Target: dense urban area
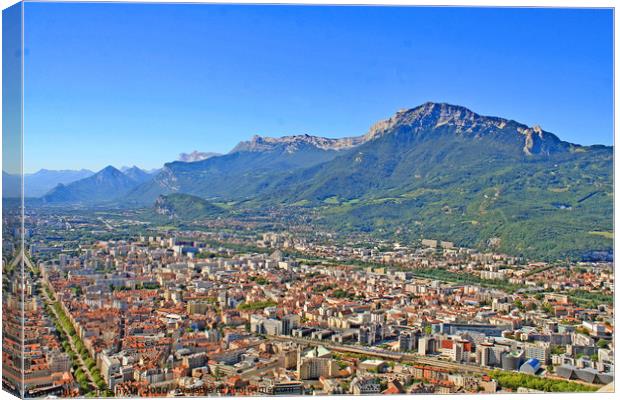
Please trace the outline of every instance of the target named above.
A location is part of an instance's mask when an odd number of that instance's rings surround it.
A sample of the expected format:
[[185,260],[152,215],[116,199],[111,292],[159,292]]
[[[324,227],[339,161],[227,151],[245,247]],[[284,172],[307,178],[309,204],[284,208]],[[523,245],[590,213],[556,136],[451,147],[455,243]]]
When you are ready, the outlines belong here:
[[[30,209],[25,221],[26,257],[21,257],[12,237],[20,232],[5,232],[4,251],[19,254],[12,261],[4,259],[3,301],[3,387],[13,391],[25,390],[26,396],[165,396],[227,394],[249,395],[544,392],[597,391],[613,381],[613,264],[606,262],[542,262],[455,246],[452,242],[425,238],[410,246],[357,235],[341,236],[299,224],[282,227],[250,220],[211,220],[180,227],[149,223],[133,213],[39,211]],[[21,337],[20,308],[24,313],[25,329]],[[19,356],[21,339],[25,342],[23,358]],[[18,279],[22,265],[26,272],[23,279]]]

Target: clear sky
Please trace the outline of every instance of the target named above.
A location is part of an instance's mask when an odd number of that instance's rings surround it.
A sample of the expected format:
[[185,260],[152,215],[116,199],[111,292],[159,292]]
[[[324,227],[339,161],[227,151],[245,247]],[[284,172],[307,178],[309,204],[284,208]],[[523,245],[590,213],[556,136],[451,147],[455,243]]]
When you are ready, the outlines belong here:
[[238,142],[255,134],[277,136],[305,133],[330,137],[361,135],[377,120],[387,118],[399,109],[414,107],[428,100],[463,105],[481,114],[507,117],[530,125],[538,124],[565,140],[582,144],[613,144],[613,73],[612,10],[304,6],[281,6],[27,3],[25,10],[25,170],[101,168],[109,164],[155,168],[191,150],[227,152]]

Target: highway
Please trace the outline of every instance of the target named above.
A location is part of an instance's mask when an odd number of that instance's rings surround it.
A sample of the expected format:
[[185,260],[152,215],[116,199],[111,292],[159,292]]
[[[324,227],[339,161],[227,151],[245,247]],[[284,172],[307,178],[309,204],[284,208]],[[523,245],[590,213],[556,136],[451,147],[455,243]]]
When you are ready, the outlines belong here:
[[98,220],[104,224],[108,230],[113,231],[114,229],[114,228],[109,222],[105,220],[101,217],[98,217]]

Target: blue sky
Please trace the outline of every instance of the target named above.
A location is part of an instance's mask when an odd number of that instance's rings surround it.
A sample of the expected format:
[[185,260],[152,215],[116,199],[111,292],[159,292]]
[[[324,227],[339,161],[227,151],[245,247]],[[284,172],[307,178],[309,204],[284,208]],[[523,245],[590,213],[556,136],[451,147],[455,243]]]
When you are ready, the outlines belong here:
[[463,105],[481,114],[506,117],[553,132],[563,139],[582,144],[613,144],[612,10],[373,7],[251,6],[211,5],[27,3],[25,9],[25,170],[90,168],[96,170],[110,164],[155,168],[191,150],[224,152],[255,134],[275,136],[304,133],[332,137],[364,134],[372,123],[390,116],[399,109],[413,107],[429,100]]

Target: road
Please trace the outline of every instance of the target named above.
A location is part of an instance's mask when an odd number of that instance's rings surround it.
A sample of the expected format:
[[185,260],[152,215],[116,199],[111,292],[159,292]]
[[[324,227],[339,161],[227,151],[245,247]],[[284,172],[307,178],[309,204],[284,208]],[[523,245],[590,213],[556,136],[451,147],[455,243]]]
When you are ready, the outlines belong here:
[[114,229],[114,228],[109,222],[105,220],[101,217],[99,217],[98,220],[99,220],[105,225],[108,230],[113,231]]
[[[79,363],[78,367],[84,372],[88,379],[90,384],[94,390],[98,388],[92,375],[88,368],[87,368],[82,356],[75,346],[68,331],[65,330],[61,323],[57,324],[63,329],[65,335],[70,346],[72,351],[77,355],[77,359]],[[56,320],[60,322],[60,317],[57,312],[53,306],[53,301],[48,295],[46,290],[41,290],[45,301],[50,307],[49,307],[52,311]]]
[[[98,388],[92,375],[88,368],[87,368],[82,356],[76,348],[67,330],[65,330],[61,323],[57,323],[63,330],[72,351],[76,354],[79,364],[77,367],[81,369],[89,380],[89,383],[92,389],[96,390]],[[39,292],[40,292],[43,299],[46,304],[49,305],[49,309],[51,309],[55,319],[60,322],[60,318],[56,310],[53,306],[54,300],[49,297],[47,290],[41,288]],[[25,257],[25,262],[28,268],[36,274],[34,275],[38,275],[38,271],[32,263],[29,257]]]

